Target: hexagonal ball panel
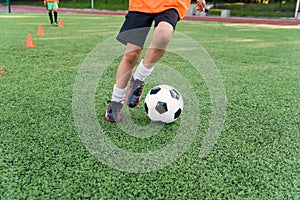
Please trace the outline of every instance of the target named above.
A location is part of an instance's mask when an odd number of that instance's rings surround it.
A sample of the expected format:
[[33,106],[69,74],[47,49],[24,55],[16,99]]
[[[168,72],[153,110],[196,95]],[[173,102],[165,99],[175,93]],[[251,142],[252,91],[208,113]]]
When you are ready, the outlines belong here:
[[168,111],[167,104],[167,103],[159,101],[158,102],[155,108],[155,109],[158,113],[162,114]]

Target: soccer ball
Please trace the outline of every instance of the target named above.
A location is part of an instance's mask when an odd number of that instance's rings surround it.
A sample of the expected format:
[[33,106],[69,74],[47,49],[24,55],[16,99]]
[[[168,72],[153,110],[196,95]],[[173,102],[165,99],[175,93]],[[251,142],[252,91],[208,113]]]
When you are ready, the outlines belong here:
[[145,110],[148,116],[152,121],[156,122],[171,123],[178,119],[183,109],[183,105],[184,105],[182,96],[181,95],[175,88],[168,85],[158,85],[151,89],[148,93],[145,99],[144,104]]

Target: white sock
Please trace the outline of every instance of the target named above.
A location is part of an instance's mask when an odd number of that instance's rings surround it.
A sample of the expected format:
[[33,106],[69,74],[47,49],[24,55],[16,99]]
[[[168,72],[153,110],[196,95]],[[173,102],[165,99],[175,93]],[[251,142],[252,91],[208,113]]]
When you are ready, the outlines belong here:
[[138,79],[142,81],[143,81],[150,75],[154,68],[154,65],[153,67],[149,69],[144,66],[143,64],[143,60],[142,59],[136,70],[134,74],[133,73],[133,77],[135,80]]
[[113,90],[113,92],[111,101],[115,101],[117,102],[124,103],[125,94],[126,90],[126,88],[122,89],[118,88],[117,87],[115,83]]

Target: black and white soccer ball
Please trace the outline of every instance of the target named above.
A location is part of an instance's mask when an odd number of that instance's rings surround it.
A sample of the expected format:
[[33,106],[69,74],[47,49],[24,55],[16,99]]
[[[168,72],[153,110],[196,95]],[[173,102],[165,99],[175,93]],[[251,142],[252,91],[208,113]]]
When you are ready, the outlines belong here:
[[182,95],[174,87],[167,85],[160,85],[153,87],[148,93],[145,99],[144,104],[145,110],[148,116],[152,121],[156,122],[171,123],[178,119],[181,114],[183,110],[183,106],[184,106]]

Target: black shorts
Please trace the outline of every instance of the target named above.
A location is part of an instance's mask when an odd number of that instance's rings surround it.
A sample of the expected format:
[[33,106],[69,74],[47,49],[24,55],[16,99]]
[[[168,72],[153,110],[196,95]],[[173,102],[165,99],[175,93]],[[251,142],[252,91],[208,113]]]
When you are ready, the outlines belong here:
[[117,36],[117,40],[124,44],[130,43],[138,46],[142,48],[143,48],[146,38],[154,20],[155,24],[154,27],[156,27],[161,21],[167,22],[172,25],[174,30],[179,19],[179,15],[176,9],[169,9],[160,13],[151,14],[147,13],[131,11],[127,13],[125,17],[125,21],[122,26],[118,35]]

